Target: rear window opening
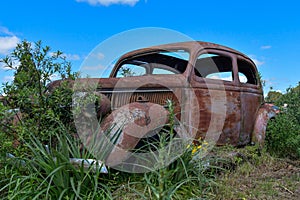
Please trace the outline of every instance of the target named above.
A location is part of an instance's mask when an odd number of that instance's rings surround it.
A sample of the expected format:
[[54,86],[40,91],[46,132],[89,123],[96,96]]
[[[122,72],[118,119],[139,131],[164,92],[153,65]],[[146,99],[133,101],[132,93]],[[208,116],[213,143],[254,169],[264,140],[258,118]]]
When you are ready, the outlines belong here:
[[237,64],[238,62],[239,79],[241,83],[253,84],[256,85],[258,84],[257,77],[256,73],[255,68],[251,63],[245,60],[239,59],[238,58]]

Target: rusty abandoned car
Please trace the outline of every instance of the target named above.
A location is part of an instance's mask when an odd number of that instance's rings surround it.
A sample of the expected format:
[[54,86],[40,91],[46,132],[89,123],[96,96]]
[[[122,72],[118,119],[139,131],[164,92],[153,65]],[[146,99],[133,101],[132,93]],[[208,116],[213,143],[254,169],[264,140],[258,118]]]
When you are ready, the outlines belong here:
[[[263,91],[258,72],[254,63],[250,58],[236,50],[216,44],[204,42],[182,42],[151,47],[132,51],[120,57],[114,66],[109,78],[82,78],[75,81],[74,85],[95,84],[95,92],[101,99],[93,109],[98,119],[102,118],[101,127],[104,131],[115,124],[120,124],[116,127],[122,129],[120,138],[118,140],[115,148],[108,159],[112,161],[125,158],[124,151],[134,149],[142,138],[149,137],[149,131],[153,135],[158,134],[157,127],[161,127],[169,121],[170,112],[166,104],[172,101],[174,116],[178,123],[174,129],[178,137],[213,140],[218,145],[230,144],[236,146],[241,146],[251,143],[263,144],[268,120],[276,114],[269,105],[264,103]],[[50,86],[50,90],[54,89],[61,81],[55,81]],[[74,89],[75,94],[82,92],[82,89]],[[87,137],[85,143],[90,142],[91,138]],[[117,132],[113,128],[111,132]]]

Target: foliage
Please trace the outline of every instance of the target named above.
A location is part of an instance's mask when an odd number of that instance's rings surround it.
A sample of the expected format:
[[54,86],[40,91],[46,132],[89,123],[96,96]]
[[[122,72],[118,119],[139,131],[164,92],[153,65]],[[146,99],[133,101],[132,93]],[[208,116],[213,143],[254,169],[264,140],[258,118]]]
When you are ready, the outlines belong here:
[[67,62],[63,53],[59,51],[52,53],[49,46],[43,46],[40,41],[33,44],[26,41],[19,43],[13,52],[0,61],[8,68],[14,71],[14,80],[10,83],[6,83],[3,90],[6,95],[5,99],[7,104],[0,114],[3,115],[7,112],[18,109],[23,114],[19,115],[19,119],[15,119],[14,123],[6,123],[8,124],[5,130],[0,130],[1,134],[7,136],[3,138],[9,138],[12,133],[15,133],[16,138],[22,147],[24,141],[29,139],[28,133],[32,133],[37,137],[46,143],[53,132],[53,128],[57,127],[59,121],[72,122],[72,116],[68,109],[72,98],[72,89],[68,87],[67,82],[62,84],[50,93],[48,86],[56,76],[64,80],[74,80],[79,74],[71,72],[71,64]]
[[82,154],[78,147],[81,144],[79,140],[67,134],[60,128],[61,132],[56,130],[55,136],[58,143],[56,148],[48,148],[37,138],[33,135],[31,135],[30,143],[27,144],[29,148],[28,153],[33,157],[23,158],[9,158],[1,171],[0,192],[0,198],[3,199],[92,199],[109,199],[112,197],[109,189],[104,182],[100,174],[100,169],[102,165],[96,164],[86,168],[83,163],[74,166],[70,161],[70,157],[87,159],[91,156],[87,153]]
[[[6,153],[9,152],[14,152],[15,148],[14,147],[14,142],[16,138],[16,136],[11,127],[10,122],[12,119],[14,115],[14,111],[9,112],[8,113],[6,105],[5,107],[1,101],[0,104],[0,120],[1,124],[0,129],[0,139],[1,137],[0,144],[0,156],[2,157],[6,156]],[[9,133],[11,134],[6,134]]]
[[136,76],[136,74],[133,70],[132,72],[132,69],[128,67],[124,67],[124,66],[120,68],[118,73],[120,76],[121,77],[127,77]]
[[259,82],[261,83],[262,87],[265,87],[266,85],[266,80],[264,80],[262,75],[261,72],[258,72],[257,77],[260,81]]
[[276,102],[280,97],[281,99],[282,93],[275,91],[269,91],[266,98],[265,97],[266,102],[273,102],[271,103]]
[[269,122],[267,131],[266,142],[266,146],[270,153],[281,157],[300,158],[300,81],[298,86],[294,88],[289,88],[286,94],[282,95],[274,104],[282,106],[282,105],[287,104],[287,108],[282,108],[281,112],[273,121]]

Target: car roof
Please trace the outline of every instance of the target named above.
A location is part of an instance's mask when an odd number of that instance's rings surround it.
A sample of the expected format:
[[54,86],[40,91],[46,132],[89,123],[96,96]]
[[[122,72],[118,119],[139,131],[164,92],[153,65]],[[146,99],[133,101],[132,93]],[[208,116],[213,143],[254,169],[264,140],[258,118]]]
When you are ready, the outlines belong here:
[[162,50],[177,49],[181,49],[186,50],[190,52],[194,51],[198,51],[202,49],[206,49],[209,50],[209,49],[226,51],[232,53],[237,54],[249,60],[255,65],[251,59],[249,57],[242,53],[234,49],[221,45],[213,43],[200,41],[189,41],[185,42],[182,42],[166,44],[148,47],[147,48],[143,48],[131,51],[125,54],[121,57],[117,63],[125,58],[129,58],[138,54],[140,54],[153,51]]

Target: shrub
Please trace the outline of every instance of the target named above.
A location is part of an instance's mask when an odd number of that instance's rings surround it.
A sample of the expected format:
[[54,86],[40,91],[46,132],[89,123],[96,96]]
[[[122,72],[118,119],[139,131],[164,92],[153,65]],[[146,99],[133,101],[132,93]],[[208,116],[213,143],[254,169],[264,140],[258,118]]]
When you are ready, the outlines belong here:
[[287,157],[295,159],[300,158],[300,81],[298,86],[294,88],[289,88],[286,93],[275,102],[276,105],[281,105],[288,104],[287,108],[282,108],[280,113],[275,119],[270,121],[268,125],[266,139],[266,146],[268,151],[273,155],[281,157]]
[[[20,154],[27,152],[24,143],[29,141],[29,133],[33,134],[45,143],[49,143],[49,138],[54,134],[53,130],[60,126],[57,124],[62,121],[67,122],[72,122],[72,116],[68,109],[72,96],[72,89],[65,85],[59,87],[49,96],[48,85],[52,80],[56,76],[62,79],[75,79],[79,74],[71,72],[71,64],[67,62],[63,53],[59,51],[52,53],[49,46],[43,46],[40,41],[33,44],[23,40],[15,49],[12,53],[0,61],[8,68],[14,72],[14,80],[10,83],[6,83],[3,90],[7,95],[5,98],[6,105],[1,105],[0,114],[0,119],[8,121],[7,115],[8,111],[18,109],[21,113],[21,117],[14,123],[7,123],[6,127],[0,129],[0,134],[6,143],[17,141],[19,143],[15,149],[19,149]],[[72,132],[70,124],[65,123],[67,132]],[[6,149],[7,145],[2,144],[1,151],[8,151],[11,149]]]

